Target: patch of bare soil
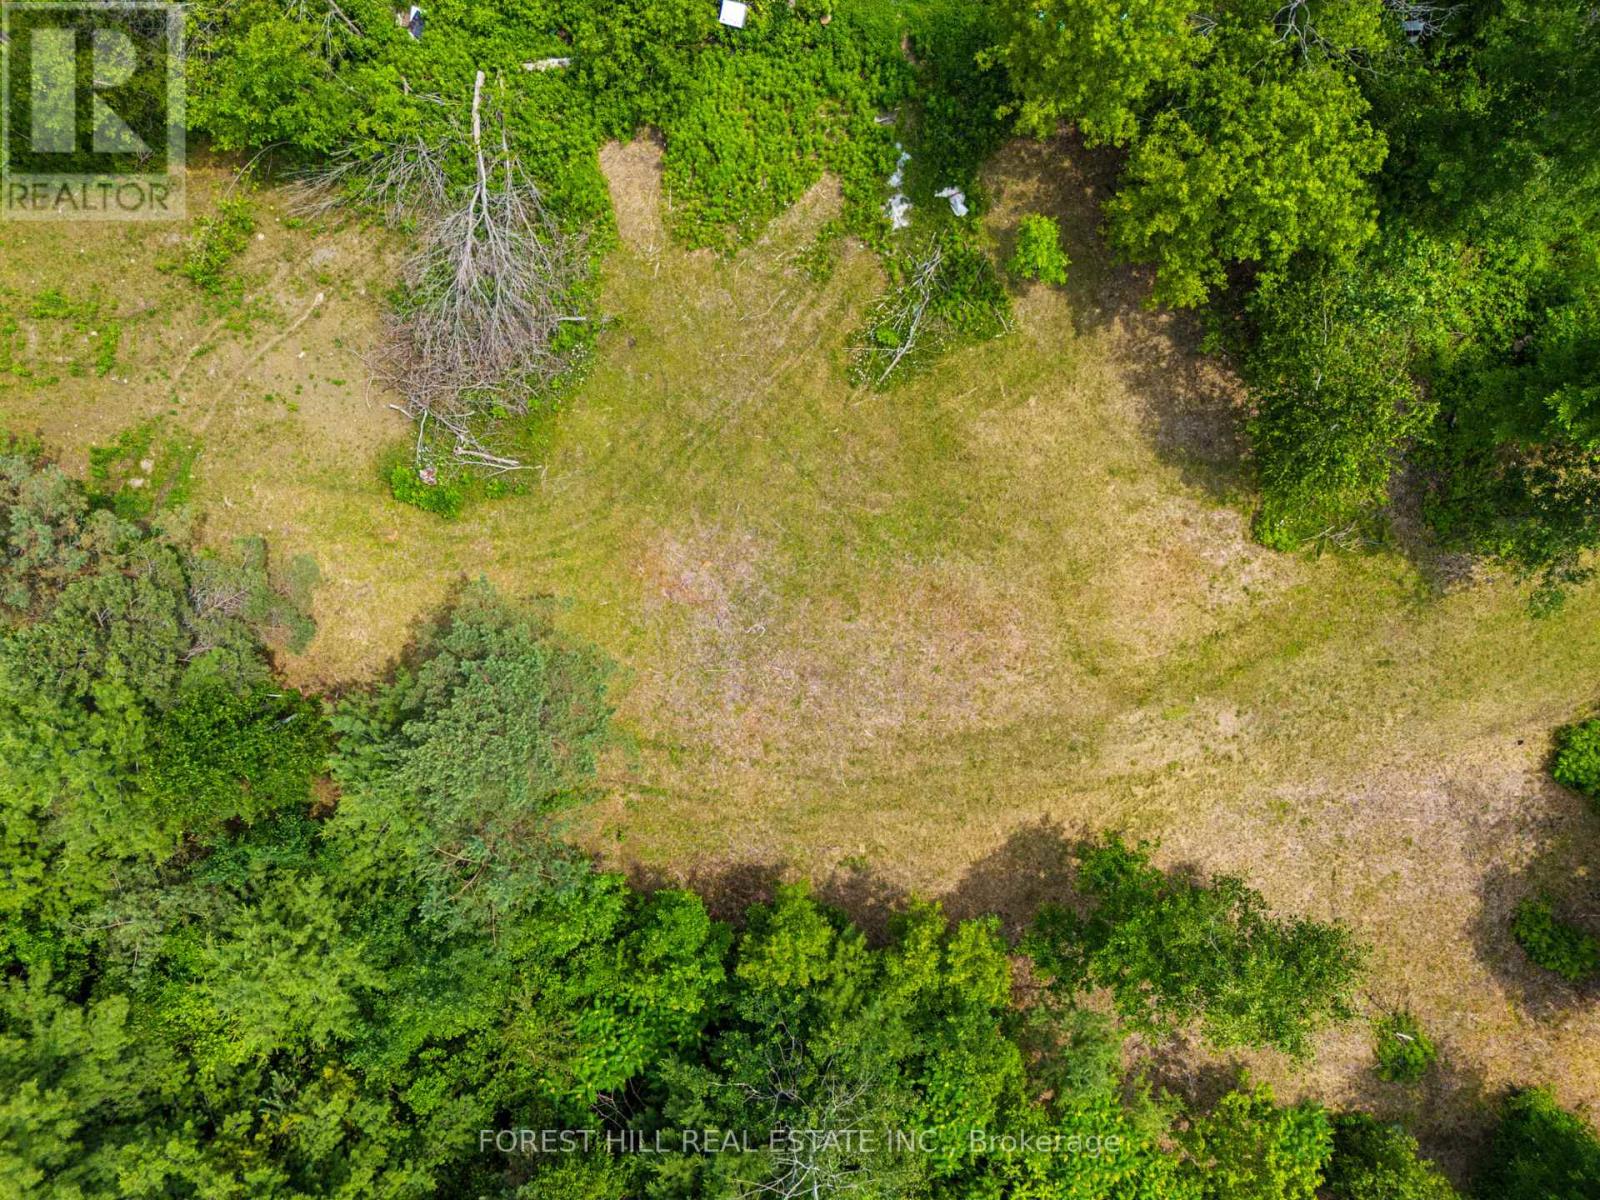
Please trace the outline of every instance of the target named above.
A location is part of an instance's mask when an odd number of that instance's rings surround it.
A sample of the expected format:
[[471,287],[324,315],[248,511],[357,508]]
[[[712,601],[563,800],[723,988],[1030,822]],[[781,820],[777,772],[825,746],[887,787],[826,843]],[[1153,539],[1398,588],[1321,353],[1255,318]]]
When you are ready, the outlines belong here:
[[657,134],[643,133],[630,143],[610,142],[601,147],[599,159],[612,199],[619,236],[625,246],[648,257],[658,254],[667,241],[661,203],[663,199],[662,166],[663,146]]

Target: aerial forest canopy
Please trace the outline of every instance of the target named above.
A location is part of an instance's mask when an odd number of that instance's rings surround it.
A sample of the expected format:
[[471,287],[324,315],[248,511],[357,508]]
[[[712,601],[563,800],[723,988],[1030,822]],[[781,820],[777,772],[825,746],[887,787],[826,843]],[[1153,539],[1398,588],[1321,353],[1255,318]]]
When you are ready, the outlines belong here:
[[[696,893],[603,871],[584,838],[609,758],[633,752],[614,719],[626,670],[570,629],[557,602],[466,580],[370,678],[322,693],[287,686],[280,661],[312,640],[317,566],[252,538],[219,547],[180,505],[74,477],[45,445],[0,430],[0,1191],[23,1200],[751,1200],[1449,1200],[1462,1194],[1405,1129],[1362,1108],[1283,1095],[1243,1073],[1179,1096],[1135,1052],[1181,1034],[1221,1061],[1305,1065],[1320,1038],[1362,1015],[1374,951],[1347,924],[1273,907],[1248,877],[1166,869],[1153,844],[1109,831],[1080,839],[1046,905],[1013,927],[913,898],[872,928],[795,882],[726,913]],[[717,0],[435,0],[417,37],[379,0],[198,0],[187,9],[189,119],[197,139],[293,186],[297,218],[380,222],[404,254],[371,367],[412,423],[395,495],[450,517],[466,489],[523,467],[511,429],[552,412],[582,378],[602,328],[600,268],[618,233],[598,155],[608,140],[660,136],[669,232],[683,245],[735,256],[827,174],[843,202],[798,266],[825,277],[830,244],[852,237],[877,256],[882,281],[840,366],[865,401],[939,366],[944,350],[1009,330],[1015,281],[1066,288],[1074,273],[1053,218],[1027,214],[1005,267],[984,229],[984,164],[1014,136],[1104,165],[1103,235],[1158,308],[1189,310],[1248,391],[1255,538],[1278,551],[1375,543],[1397,506],[1420,512],[1437,545],[1518,575],[1545,609],[1586,579],[1600,536],[1600,19],[1572,0],[1431,4],[1392,0],[755,0],[742,28],[719,23]],[[1482,1169],[1456,1172],[1482,1200],[1587,1200],[1600,1195],[1600,1140],[1536,1085],[1491,1097]],[[1504,923],[1532,961],[1577,985],[1600,972],[1600,944],[1535,896]],[[1426,1074],[1439,1051],[1413,1013],[1376,1020],[1380,1079],[1402,1088]],[[178,269],[202,289],[252,227],[230,192]],[[1564,731],[1554,778],[1600,796],[1600,729],[1591,721]]]
[[[270,562],[256,543],[228,556],[195,550],[175,514],[130,521],[28,444],[11,442],[0,465],[0,867],[7,882],[0,934],[0,1182],[15,1197],[284,1197],[728,1198],[747,1196],[1277,1198],[1452,1197],[1450,1186],[1401,1129],[1243,1084],[1210,1105],[1188,1109],[1123,1074],[1118,1027],[1084,999],[1104,986],[1130,1029],[1171,1030],[1196,1021],[1212,1044],[1307,1054],[1310,1034],[1350,1015],[1365,953],[1342,926],[1274,916],[1242,879],[1169,879],[1150,865],[1148,850],[1113,837],[1079,847],[1080,892],[1042,916],[1026,947],[1046,987],[1028,996],[994,917],[952,924],[935,905],[910,904],[876,940],[796,885],[723,924],[687,891],[642,892],[594,867],[564,836],[564,821],[595,795],[598,756],[610,742],[609,664],[558,630],[541,605],[513,603],[483,584],[464,586],[385,681],[337,699],[308,697],[272,683],[268,655],[304,642],[310,564]],[[1518,1096],[1503,1129],[1509,1196],[1567,1196],[1518,1181],[1558,1154],[1582,1187],[1600,1179],[1600,1142],[1536,1091]]]

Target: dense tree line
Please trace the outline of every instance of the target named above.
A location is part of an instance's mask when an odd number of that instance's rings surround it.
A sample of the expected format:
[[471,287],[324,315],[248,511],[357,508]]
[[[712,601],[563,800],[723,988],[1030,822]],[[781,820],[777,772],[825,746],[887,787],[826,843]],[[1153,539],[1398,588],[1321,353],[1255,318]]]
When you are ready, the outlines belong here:
[[1020,0],[1000,5],[1005,33],[997,50],[1017,91],[1021,127],[1039,133],[1071,121],[1088,140],[1128,147],[1108,219],[1111,238],[1129,257],[1156,266],[1155,299],[1183,306],[1207,302],[1245,322],[1236,336],[1255,406],[1253,432],[1263,494],[1256,531],[1268,544],[1289,547],[1371,533],[1400,473],[1408,472],[1441,541],[1541,574],[1547,600],[1584,572],[1581,555],[1600,541],[1600,457],[1595,408],[1600,339],[1596,302],[1597,150],[1595,84],[1600,81],[1600,33],[1586,8],[1560,0],[1490,0],[1442,7],[1414,0],[1235,0],[1218,5],[1166,0],[1118,13],[1076,0]]
[[[29,445],[0,452],[0,872],[0,1189],[16,1197],[653,1197],[823,1196],[1064,1198],[1449,1197],[1455,1193],[1401,1129],[1242,1085],[1211,1107],[1188,1108],[1123,1073],[1119,1028],[1158,1033],[1194,1024],[1217,1045],[1275,1046],[1298,1055],[1318,1026],[1346,1015],[1362,954],[1342,928],[1273,916],[1242,880],[1173,879],[1152,868],[1146,849],[1111,839],[1080,848],[1081,888],[1041,918],[1027,945],[1043,992],[1022,990],[994,919],[953,923],[928,903],[906,907],[880,943],[795,885],[726,926],[687,891],[640,892],[596,867],[562,837],[562,819],[589,799],[608,738],[607,661],[561,632],[548,606],[510,603],[481,583],[464,587],[382,684],[335,699],[302,696],[273,681],[270,653],[307,637],[305,565],[271,563],[257,543],[230,557],[196,550],[171,512],[123,517]],[[1592,1134],[1536,1092],[1508,1110],[1498,1197],[1579,1196],[1600,1177]],[[1082,1001],[1107,991],[1122,1026]]]

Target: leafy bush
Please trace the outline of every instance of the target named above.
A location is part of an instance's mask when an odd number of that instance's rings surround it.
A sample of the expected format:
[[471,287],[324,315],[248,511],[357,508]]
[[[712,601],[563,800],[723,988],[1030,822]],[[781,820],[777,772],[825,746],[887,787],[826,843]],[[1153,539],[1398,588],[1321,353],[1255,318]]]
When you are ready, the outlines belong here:
[[256,228],[253,206],[246,196],[233,196],[219,200],[212,212],[196,220],[194,232],[187,245],[178,271],[208,295],[220,296],[230,288],[227,270],[243,252]]
[[149,765],[140,778],[142,786],[155,802],[175,805],[186,829],[209,829],[226,820],[253,821],[277,812],[308,808],[312,776],[322,768],[328,748],[327,730],[319,708],[291,690],[268,691],[263,685],[243,694],[212,686],[194,690],[165,712],[155,725]]
[[1417,1141],[1398,1126],[1382,1122],[1362,1113],[1345,1113],[1334,1118],[1334,1145],[1324,1182],[1326,1200],[1457,1200],[1457,1192],[1433,1163],[1420,1157]]
[[1419,1081],[1437,1058],[1437,1048],[1421,1028],[1414,1016],[1406,1011],[1398,1011],[1382,1017],[1374,1026],[1377,1075],[1386,1081],[1400,1083],[1413,1083]]
[[1202,1172],[1204,1200],[1314,1200],[1324,1167],[1332,1151],[1333,1130],[1326,1112],[1319,1106],[1308,1102],[1280,1108],[1274,1101],[1272,1090],[1264,1085],[1252,1091],[1234,1091],[1221,1098],[1214,1111],[1195,1121],[1189,1136],[1189,1151]]
[[1559,783],[1600,803],[1600,719],[1592,719],[1558,731],[1556,742],[1556,752],[1551,770],[1553,778]]
[[1587,1121],[1562,1109],[1549,1091],[1540,1088],[1515,1092],[1505,1101],[1493,1143],[1489,1167],[1478,1184],[1481,1196],[1495,1200],[1590,1200],[1600,1193],[1600,1143]]
[[1511,926],[1512,936],[1534,963],[1559,975],[1570,983],[1579,983],[1600,971],[1600,942],[1574,925],[1558,917],[1553,902],[1548,896],[1525,898],[1516,908]]
[[420,469],[408,462],[396,462],[389,469],[387,477],[391,493],[396,500],[451,520],[460,514],[466,502],[466,488],[463,480],[453,474],[441,478],[435,473],[432,483],[421,473],[429,468]]
[[1017,246],[1007,268],[1015,278],[1040,281],[1057,286],[1066,285],[1069,259],[1060,242],[1060,229],[1054,219],[1038,214],[1024,215],[1019,224]]
[[110,445],[89,448],[89,480],[92,501],[109,506],[120,516],[135,520],[149,519],[157,510],[175,508],[187,502],[192,481],[192,470],[200,452],[200,443],[184,433],[164,436],[160,420],[148,420],[123,432]]
[[1342,926],[1271,917],[1261,896],[1233,876],[1216,876],[1207,884],[1166,876],[1151,866],[1147,844],[1131,848],[1115,835],[1077,850],[1080,888],[1093,904],[1086,918],[1054,905],[1042,910],[1024,946],[1055,990],[1069,995],[1090,987],[1107,987],[1119,1014],[1135,1029],[1166,1035],[1195,1020],[1216,1047],[1269,1046],[1298,1057],[1309,1052],[1310,1037],[1322,1023],[1352,1016],[1350,998],[1365,955]]
[[1412,366],[1420,348],[1440,342],[1452,314],[1447,252],[1437,246],[1395,238],[1351,269],[1323,268],[1260,287],[1249,301],[1257,336],[1243,364],[1254,410],[1249,427],[1262,497],[1253,532],[1264,544],[1281,550],[1339,541],[1374,524],[1377,514],[1388,505],[1390,482],[1401,465],[1403,452],[1429,429],[1436,407],[1413,377]]

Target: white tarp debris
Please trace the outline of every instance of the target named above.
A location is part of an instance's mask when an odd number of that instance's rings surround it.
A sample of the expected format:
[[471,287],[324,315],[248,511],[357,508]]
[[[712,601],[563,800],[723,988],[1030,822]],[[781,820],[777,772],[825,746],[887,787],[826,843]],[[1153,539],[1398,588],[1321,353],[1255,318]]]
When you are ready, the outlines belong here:
[[570,57],[554,57],[531,62],[525,62],[521,65],[525,71],[536,71],[541,72],[568,67],[572,61]]
[[722,24],[735,28],[744,28],[746,21],[748,9],[747,4],[736,0],[722,0],[719,19]]
[[899,154],[895,169],[887,181],[889,187],[894,190],[886,205],[885,211],[891,222],[891,228],[897,230],[907,227],[911,221],[909,215],[912,205],[908,198],[901,189],[904,181],[904,168],[911,160],[911,155],[905,151],[900,143],[895,143]]
[[964,192],[954,187],[950,187],[936,193],[937,197],[948,199],[952,210],[956,217],[966,217],[969,211]]

